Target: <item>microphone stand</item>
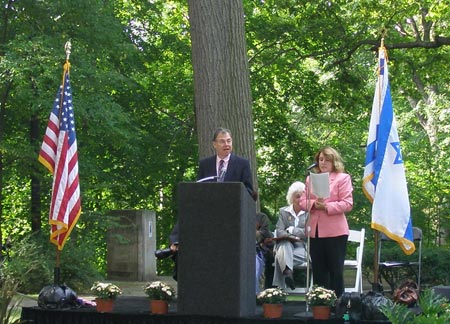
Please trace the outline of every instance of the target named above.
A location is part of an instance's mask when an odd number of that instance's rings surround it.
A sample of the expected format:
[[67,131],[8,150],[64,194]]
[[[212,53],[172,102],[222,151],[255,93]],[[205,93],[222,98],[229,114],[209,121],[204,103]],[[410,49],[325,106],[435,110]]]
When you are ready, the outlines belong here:
[[[307,183],[306,184],[306,191],[307,195],[306,200],[307,205],[306,216],[306,224],[305,222],[307,233],[307,250],[307,272],[306,285],[305,294],[309,292],[310,288],[309,286],[310,284],[310,236],[311,228],[309,223],[310,219],[310,212],[311,196],[310,198],[311,192],[311,181],[310,177],[308,180],[308,174],[309,176],[311,168],[308,168],[306,174]],[[309,304],[307,300],[306,301],[306,307],[305,312],[306,314],[310,314],[309,309]]]

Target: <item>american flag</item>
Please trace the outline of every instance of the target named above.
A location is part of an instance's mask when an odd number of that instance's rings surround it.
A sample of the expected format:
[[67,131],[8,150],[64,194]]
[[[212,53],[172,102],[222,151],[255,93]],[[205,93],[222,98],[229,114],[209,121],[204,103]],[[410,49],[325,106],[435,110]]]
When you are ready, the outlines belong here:
[[78,159],[74,115],[70,83],[69,72],[70,65],[67,61],[64,67],[63,80],[62,84],[59,88],[53,108],[50,114],[49,120],[39,156],[38,160],[50,171],[53,176],[52,195],[49,217],[49,223],[51,226],[50,241],[58,247],[58,250],[62,250],[66,241],[75,225],[81,213],[80,191],[78,169]]

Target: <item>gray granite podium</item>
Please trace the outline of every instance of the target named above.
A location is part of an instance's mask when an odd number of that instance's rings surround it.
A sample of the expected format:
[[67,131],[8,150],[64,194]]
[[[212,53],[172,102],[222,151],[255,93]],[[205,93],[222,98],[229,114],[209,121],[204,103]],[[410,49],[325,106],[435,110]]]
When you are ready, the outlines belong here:
[[256,307],[255,288],[255,220],[256,208],[255,203],[242,183],[238,182],[208,183],[191,183],[185,182],[178,185],[178,195],[179,248],[178,257],[178,314],[189,314],[234,317],[254,316]]
[[107,275],[109,280],[134,281],[153,281],[156,277],[156,259],[154,255],[156,247],[156,227],[155,212],[148,210],[116,210],[110,212],[109,218],[114,220],[115,225],[109,228],[107,234]]

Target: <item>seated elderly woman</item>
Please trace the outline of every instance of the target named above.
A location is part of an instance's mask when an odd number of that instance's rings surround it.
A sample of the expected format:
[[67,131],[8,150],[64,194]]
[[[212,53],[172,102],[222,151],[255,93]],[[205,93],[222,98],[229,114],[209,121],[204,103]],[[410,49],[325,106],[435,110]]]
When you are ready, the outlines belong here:
[[291,184],[286,197],[289,206],[282,207],[279,211],[279,217],[276,226],[276,245],[274,250],[275,256],[275,268],[274,272],[273,285],[285,289],[287,285],[290,289],[295,289],[295,283],[293,277],[293,270],[296,265],[304,264],[307,260],[305,227],[306,215],[305,211],[300,209],[300,196],[304,193],[305,187],[304,183],[298,181]]

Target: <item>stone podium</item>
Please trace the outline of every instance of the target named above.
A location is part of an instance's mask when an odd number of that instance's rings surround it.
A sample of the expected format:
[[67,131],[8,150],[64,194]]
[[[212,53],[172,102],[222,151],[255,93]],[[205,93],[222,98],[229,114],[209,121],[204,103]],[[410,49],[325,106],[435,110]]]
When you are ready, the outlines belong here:
[[185,182],[178,185],[179,229],[178,275],[178,312],[182,314],[191,314],[217,316],[236,317],[254,316],[256,307],[255,288],[255,227],[256,207],[255,203],[243,184],[239,182],[207,183],[191,183]]
[[148,210],[115,210],[110,212],[110,217],[113,225],[108,229],[107,236],[107,276],[110,280],[133,281],[153,281],[156,277],[156,259],[154,255],[156,247],[156,227],[155,212]]

